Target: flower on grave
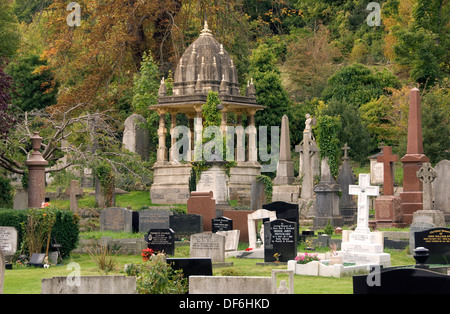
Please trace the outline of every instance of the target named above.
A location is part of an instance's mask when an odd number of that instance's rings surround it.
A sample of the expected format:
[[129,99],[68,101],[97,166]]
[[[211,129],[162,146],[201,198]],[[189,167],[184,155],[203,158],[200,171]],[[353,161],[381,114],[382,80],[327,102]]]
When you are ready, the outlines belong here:
[[301,254],[295,257],[295,260],[300,264],[306,264],[312,261],[319,261],[320,259],[317,253],[312,254],[304,253],[306,254]]
[[152,249],[148,248],[144,249],[143,249],[141,253],[141,256],[144,257],[149,257],[153,255],[154,253],[154,251]]
[[41,207],[42,208],[49,207],[50,205],[50,203],[46,202],[42,202]]
[[249,248],[245,249],[245,251],[252,251],[254,249],[252,248]]
[[272,256],[277,260],[275,261],[279,261],[279,259],[281,255],[280,253],[276,253]]

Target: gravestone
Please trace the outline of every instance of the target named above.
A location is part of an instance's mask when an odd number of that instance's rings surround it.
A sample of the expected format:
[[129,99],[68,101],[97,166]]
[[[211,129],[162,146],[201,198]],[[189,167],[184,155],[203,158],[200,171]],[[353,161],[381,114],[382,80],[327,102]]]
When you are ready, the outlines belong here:
[[256,180],[253,180],[251,185],[250,202],[250,207],[252,211],[257,211],[255,210],[261,209],[266,200],[264,188],[264,183],[255,179]]
[[293,162],[291,157],[289,129],[289,120],[287,115],[283,115],[281,123],[280,150],[277,166],[276,176],[273,181],[273,191],[272,200],[277,201],[297,202],[299,197],[300,190],[298,185],[292,185],[295,179]]
[[340,211],[339,204],[340,200],[339,195],[341,188],[339,184],[337,184],[333,177],[326,157],[321,161],[321,179],[318,185],[314,186],[314,192],[316,193],[315,212],[315,216],[313,226],[316,229],[320,229],[326,226],[329,222],[334,227],[338,227],[343,226],[343,220]]
[[43,253],[33,253],[30,259],[29,264],[36,267],[43,267],[45,256],[45,254]]
[[16,189],[13,202],[13,209],[18,210],[23,209],[27,209],[28,207],[28,191],[27,189],[17,188]]
[[414,254],[414,249],[417,247],[415,243],[415,233],[418,232],[434,228],[437,226],[435,225],[429,221],[425,221],[422,219],[426,217],[421,216],[415,221],[410,225],[409,238],[409,242],[410,254]]
[[391,269],[375,273],[371,273],[367,275],[361,275],[353,276],[353,294],[383,294],[385,295],[398,294],[408,295],[406,294],[418,294],[422,295],[435,294],[444,294],[450,292],[450,276],[428,270],[417,268],[403,268],[398,269]]
[[74,211],[78,210],[78,198],[83,195],[83,189],[79,187],[79,183],[78,180],[71,180],[70,183],[70,187],[66,190],[65,194],[69,196],[70,200],[70,211]]
[[351,166],[349,162],[348,152],[349,148],[346,142],[342,149],[344,152],[343,162],[341,167],[337,178],[337,182],[342,190],[339,205],[340,210],[344,225],[345,224],[355,224],[357,206],[354,201],[352,196],[348,192],[348,186],[356,184],[356,179],[353,173]]
[[175,234],[172,229],[168,228],[169,229],[149,229],[147,236],[147,242],[148,246],[147,247],[155,251],[155,253],[160,252],[173,256],[175,251]]
[[[263,205],[263,209],[265,209],[270,211],[274,211],[276,214],[276,218],[279,219],[285,219],[285,220],[297,223],[298,226],[299,222],[299,205],[295,203],[290,203],[281,201],[278,201]],[[298,229],[296,232],[296,237],[298,237]]]
[[219,231],[226,231],[233,230],[233,220],[223,216],[221,217],[217,217],[212,219],[212,232],[215,233]]
[[[249,247],[253,249],[257,248],[257,233],[256,224],[257,220],[262,220],[269,219],[270,221],[275,220],[277,219],[276,212],[267,210],[265,209],[260,209],[247,216],[248,227]],[[260,240],[263,241],[263,238]],[[264,230],[264,228],[261,229]]]
[[212,262],[211,258],[167,258],[165,262],[171,266],[173,270],[182,270],[183,276],[185,278],[187,278],[189,284],[189,276],[213,276],[212,267]]
[[0,249],[3,253],[4,257],[6,261],[10,261],[13,256],[16,252],[17,251],[18,237],[18,233],[16,228],[14,227],[7,226],[5,227],[0,227]]
[[203,232],[203,218],[201,215],[191,214],[174,214],[169,216],[169,226],[175,233],[175,239],[179,241],[183,239],[189,239],[192,234],[201,233]]
[[140,232],[147,232],[151,229],[166,229],[170,227],[170,222],[169,218],[173,213],[169,210],[147,210],[138,212],[139,222],[138,226]]
[[231,251],[237,251],[238,247],[240,234],[240,230],[228,230],[226,231],[217,231],[216,233],[225,237],[225,250],[226,252]]
[[199,233],[191,235],[190,240],[190,257],[207,257],[211,258],[212,262],[225,262],[225,237],[221,235],[214,233]]
[[203,192],[193,191],[187,201],[187,214],[195,214],[203,216],[203,231],[212,231],[211,220],[219,215],[216,214],[216,202],[213,196],[213,192],[211,191]]
[[444,214],[446,221],[450,221],[450,193],[447,192],[450,191],[450,160],[442,160],[438,162],[434,168],[437,174],[436,178],[433,182],[433,189],[434,209],[442,211]]
[[107,208],[102,210],[100,216],[100,227],[101,231],[129,232],[132,232],[132,210],[124,208]]
[[45,168],[48,164],[48,161],[45,160],[40,152],[42,141],[42,137],[39,136],[39,132],[34,132],[33,136],[31,136],[32,148],[33,149],[32,153],[28,155],[29,157],[25,163],[28,168],[28,208],[40,208],[45,199]]
[[394,195],[394,164],[398,159],[398,155],[392,155],[392,147],[388,146],[384,146],[382,155],[377,157],[377,161],[383,163],[383,195],[378,196],[375,200],[375,217],[377,226],[400,227],[404,227],[404,224],[401,223],[402,219],[401,202],[400,197]]
[[358,264],[376,264],[386,266],[390,266],[390,254],[384,253],[383,250],[383,242],[382,233],[371,232],[369,228],[369,196],[378,196],[379,192],[379,186],[370,186],[370,174],[359,174],[359,185],[353,185],[349,186],[349,194],[358,196],[357,226],[354,232],[351,232],[347,239],[347,233],[343,234],[341,248],[342,250],[337,254],[343,258],[343,261]]
[[416,174],[424,162],[430,162],[429,158],[424,154],[423,147],[423,143],[421,117],[420,92],[418,88],[413,88],[410,93],[410,99],[408,119],[408,125],[407,148],[406,154],[400,160],[403,164],[403,191],[400,195],[403,219],[402,219],[405,224],[411,224],[414,212],[423,209],[422,198],[422,183],[419,179]]
[[[219,162],[214,162],[212,166],[207,170],[202,171],[201,175],[196,187],[196,191],[201,192],[213,192],[215,203],[218,205],[228,205],[229,193],[229,188],[228,184],[229,178],[226,173],[224,168],[218,165]],[[193,191],[190,196],[192,196]]]
[[378,161],[378,157],[382,156],[383,154],[383,148],[384,144],[382,142],[378,148],[381,150],[377,153],[368,157],[368,158],[370,162],[370,174],[371,182],[369,182],[373,185],[382,185],[383,183],[383,178],[384,174],[383,172],[384,168],[383,163]]
[[[282,262],[286,262],[294,259],[297,255],[297,243],[298,223],[292,222],[282,219],[277,219],[275,220],[264,223],[264,262],[273,262],[277,261]],[[273,255],[277,254],[278,258]]]
[[426,262],[428,264],[450,264],[450,228],[433,228],[427,230],[415,232],[414,234],[416,247],[424,247],[429,250],[429,256]]
[[133,114],[127,118],[124,123],[125,127],[123,135],[123,143],[126,149],[139,155],[140,155],[143,160],[148,160],[149,156],[149,135],[148,131],[145,127],[146,122],[145,118],[138,114]]

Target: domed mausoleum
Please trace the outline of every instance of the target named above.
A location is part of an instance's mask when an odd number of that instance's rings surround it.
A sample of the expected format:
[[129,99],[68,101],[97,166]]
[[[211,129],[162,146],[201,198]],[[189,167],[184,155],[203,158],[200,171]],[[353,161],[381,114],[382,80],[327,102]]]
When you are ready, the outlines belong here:
[[[235,155],[236,166],[231,168],[226,188],[229,199],[235,199],[239,190],[250,189],[253,179],[261,173],[261,166],[257,160],[256,131],[254,120],[254,114],[265,107],[257,104],[253,82],[249,82],[245,92],[245,96],[241,95],[236,68],[233,61],[223,46],[213,36],[206,23],[200,35],[186,50],[179,61],[174,76],[173,95],[167,95],[166,87],[163,78],[159,91],[159,103],[148,108],[157,112],[160,118],[158,131],[159,145],[157,152],[157,160],[153,167],[154,173],[154,178],[150,193],[152,203],[165,204],[186,203],[190,195],[188,183],[194,157],[195,143],[201,142],[203,126],[202,121],[202,107],[206,102],[209,91],[217,92],[221,101],[222,122],[220,127],[224,135],[227,129],[227,113],[233,113],[237,114],[237,125],[235,125]],[[173,130],[176,126],[176,114],[185,114],[189,121],[189,147],[182,161],[178,160],[173,148],[179,139]],[[248,124],[244,132],[241,127],[241,118],[244,113],[247,117]],[[165,124],[165,114],[170,114],[171,122],[169,133]],[[171,149],[166,148],[166,136],[171,136]]]

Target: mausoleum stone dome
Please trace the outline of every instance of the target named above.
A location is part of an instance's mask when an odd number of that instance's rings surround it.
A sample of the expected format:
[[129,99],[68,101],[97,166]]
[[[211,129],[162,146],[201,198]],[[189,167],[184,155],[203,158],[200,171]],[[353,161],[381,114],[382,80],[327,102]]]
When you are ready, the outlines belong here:
[[193,105],[206,102],[207,93],[211,90],[218,93],[223,105],[228,111],[252,109],[260,110],[265,107],[256,104],[255,89],[252,79],[247,85],[245,96],[241,95],[238,78],[238,74],[232,58],[224,48],[214,37],[209,29],[206,21],[200,35],[184,52],[177,65],[174,76],[174,80],[173,95],[167,95],[166,88],[163,80],[160,87],[159,94],[159,103],[150,107],[151,111],[160,109],[171,110],[176,109],[187,114],[195,112]]

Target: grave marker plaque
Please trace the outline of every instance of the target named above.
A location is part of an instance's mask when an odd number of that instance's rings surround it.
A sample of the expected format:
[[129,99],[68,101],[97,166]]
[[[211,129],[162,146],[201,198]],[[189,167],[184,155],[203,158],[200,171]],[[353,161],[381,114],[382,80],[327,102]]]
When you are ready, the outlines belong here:
[[169,216],[169,226],[175,233],[175,239],[181,241],[183,238],[188,239],[192,234],[201,233],[203,232],[203,218],[201,215],[193,214],[176,214]]
[[155,251],[155,253],[160,252],[173,256],[175,249],[175,235],[173,230],[169,228],[170,229],[150,229],[148,233],[148,248],[149,248]]
[[147,232],[151,229],[165,229],[170,228],[169,218],[172,214],[172,212],[167,210],[148,210],[144,211],[139,211],[139,232]]
[[15,254],[17,250],[18,233],[15,227],[11,227],[5,226],[7,227],[0,227],[0,249],[3,253],[4,257],[6,258]]
[[415,247],[424,247],[428,249],[430,254],[426,262],[428,264],[450,264],[450,228],[445,228],[439,227],[417,232],[414,233],[415,239]]
[[212,219],[212,232],[215,233],[218,231],[228,231],[233,230],[233,220],[226,217],[218,217]]
[[200,233],[198,234],[191,235],[190,242],[190,257],[210,257],[212,260],[212,262],[225,262],[225,237],[221,235],[213,233]]
[[[278,260],[280,262],[286,262],[295,258],[297,254],[297,223],[288,221],[283,219],[278,219],[264,223],[264,262],[274,262]],[[275,256],[276,253],[279,256]]]
[[102,210],[100,219],[101,225],[101,231],[129,232],[132,232],[132,211],[125,208],[107,208]]

